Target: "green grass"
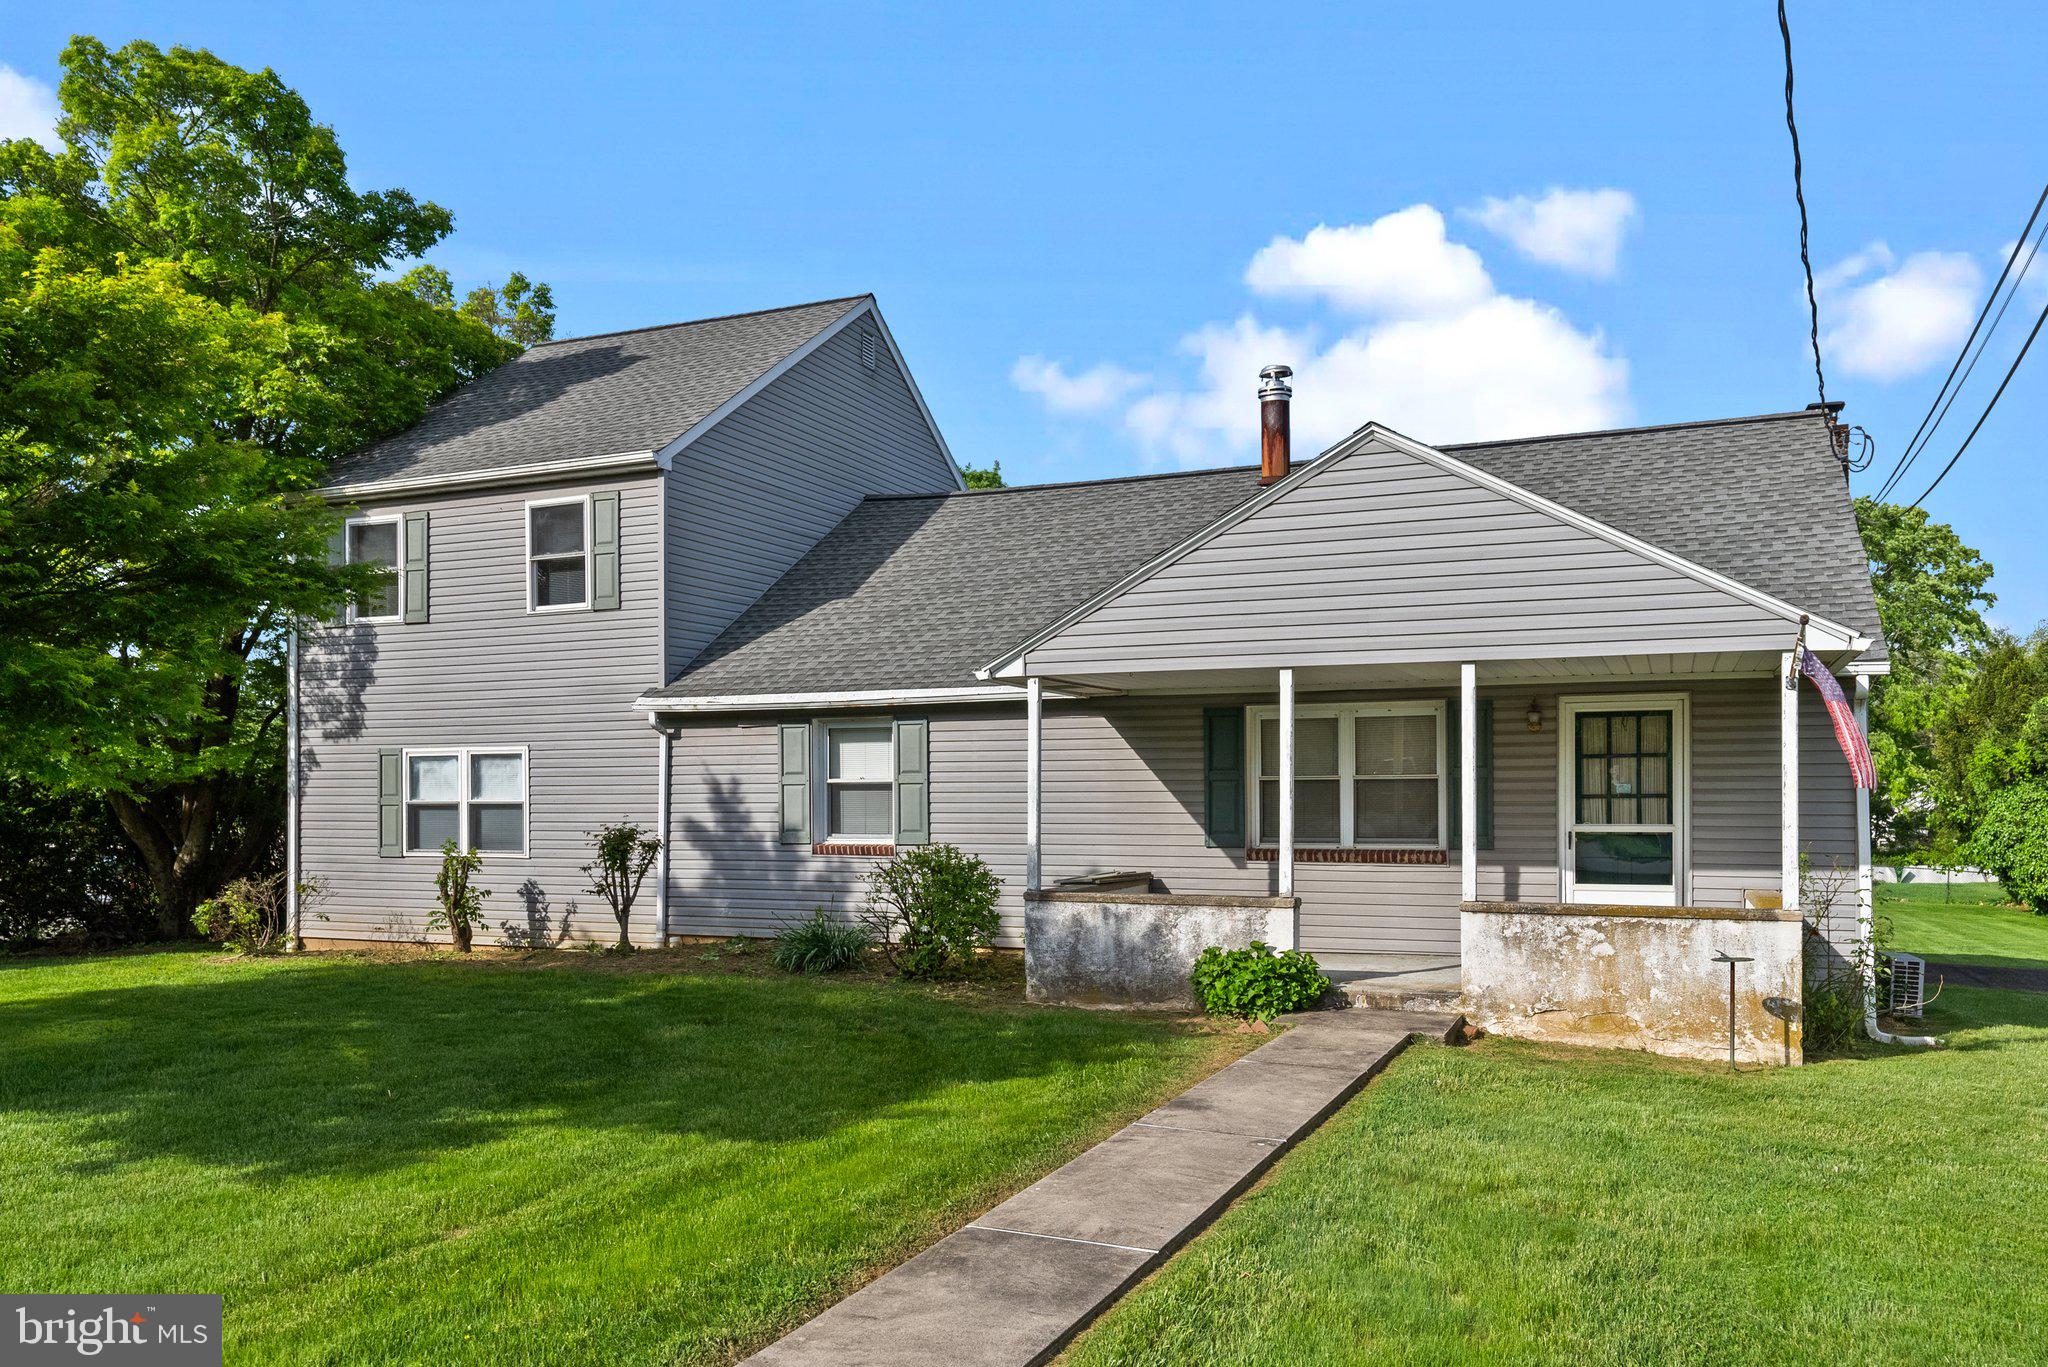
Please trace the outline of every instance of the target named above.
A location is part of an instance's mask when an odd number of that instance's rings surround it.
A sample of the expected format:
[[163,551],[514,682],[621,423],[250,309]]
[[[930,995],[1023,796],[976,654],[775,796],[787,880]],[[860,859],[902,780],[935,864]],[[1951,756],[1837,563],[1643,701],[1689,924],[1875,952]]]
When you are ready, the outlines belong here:
[[759,1345],[1245,1048],[1246,1039],[1159,1017],[1024,1008],[1012,986],[922,989],[876,981],[761,976],[759,962],[690,951],[656,972],[640,960],[374,962],[337,955],[237,962],[199,951],[0,963],[0,1281],[14,1291],[203,1291],[224,1293],[228,1357],[237,1362],[630,1362],[726,1360]]
[[1875,910],[1891,921],[1891,946],[1930,958],[1954,962],[2048,968],[2048,918],[2011,902],[1999,884],[1958,884],[1946,888],[1939,883],[1875,884]]
[[1203,1236],[1117,1307],[1070,1352],[1075,1364],[1535,1362],[1539,1363],[2048,1361],[2048,1321],[2038,1313],[2048,1269],[2038,1198],[2048,1167],[2048,995],[1950,989],[1929,1024],[1953,1031],[1953,1048],[1934,1054],[1881,1050],[1795,1069],[1741,1073],[1636,1055],[1485,1040],[1467,1049],[1415,1046]]

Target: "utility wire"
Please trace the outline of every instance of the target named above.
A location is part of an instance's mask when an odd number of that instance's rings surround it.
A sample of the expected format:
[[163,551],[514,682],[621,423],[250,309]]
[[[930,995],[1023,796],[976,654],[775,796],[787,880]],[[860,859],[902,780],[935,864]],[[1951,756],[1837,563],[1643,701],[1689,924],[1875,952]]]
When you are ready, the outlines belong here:
[[[1999,278],[1993,285],[1973,326],[1948,374],[1912,437],[1902,449],[1899,462],[1877,495],[1880,501],[1897,485],[1922,448],[1924,438],[1931,440],[1933,432],[1929,425],[1931,420],[1938,427],[1940,420],[1937,409],[1943,417],[1947,410],[1944,399],[1952,406],[1955,397],[1948,394],[1950,383],[1957,383],[1957,374],[1984,324],[2022,249],[2025,245],[2044,206],[2048,204],[2048,183],[2044,185],[2025,227],[2017,237]],[[2039,251],[2039,240],[2019,272],[2023,278]],[[1998,323],[1994,321],[1992,327],[1995,332]],[[1990,333],[1984,337],[1988,346]],[[2005,310],[2001,306],[1999,317]],[[1983,354],[1980,346],[1977,355]],[[2006,302],[2011,302],[2009,293]],[[2014,293],[2018,286],[2015,281]]]
[[1785,98],[1786,120],[1792,146],[1794,186],[1800,221],[1800,253],[1810,314],[1810,337],[1821,409],[1831,432],[1833,428],[1833,411],[1828,409],[1818,332],[1817,298],[1810,258],[1808,214],[1803,194],[1803,168],[1794,110],[1794,79],[1792,43],[1784,0],[1778,0],[1777,15],[1783,41],[1785,61]]
[[[1960,396],[1977,363],[1981,360],[2012,301],[2016,297],[2029,269],[2037,257],[2043,235],[2048,235],[2048,224],[2043,224],[2042,232],[2035,236],[2032,247],[2011,284],[1977,347],[1945,401],[1933,418],[1917,448],[1909,448],[1879,494],[1880,501],[1900,483],[1921,454],[1925,453],[1949,410]],[[1986,303],[1987,307],[1998,295],[1996,288]]]
[[2043,309],[2027,338],[1985,409],[1959,448],[1935,479],[1911,506],[1918,507],[1929,497],[1959,460],[1990,415],[2044,324],[2048,322],[2048,304]]

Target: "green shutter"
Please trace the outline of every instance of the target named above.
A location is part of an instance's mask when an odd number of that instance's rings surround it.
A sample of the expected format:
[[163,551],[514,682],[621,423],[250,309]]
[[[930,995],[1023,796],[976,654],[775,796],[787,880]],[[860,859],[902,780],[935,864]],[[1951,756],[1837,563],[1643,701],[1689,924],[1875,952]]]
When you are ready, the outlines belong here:
[[922,718],[898,718],[895,723],[895,843],[900,847],[930,844],[928,720]]
[[398,749],[381,749],[378,753],[378,832],[380,857],[396,857],[403,854],[401,781],[401,755]]
[[1448,818],[1445,845],[1454,854],[1462,845],[1462,756],[1461,701],[1453,697],[1447,702],[1445,715],[1447,760],[1445,772]]
[[425,512],[404,514],[402,530],[403,620],[407,623],[423,623],[429,620],[428,558],[429,554],[429,514]]
[[1494,846],[1494,705],[1493,699],[1481,699],[1478,704],[1478,780],[1477,784],[1478,824],[1478,847],[1490,851]]
[[592,530],[592,580],[591,603],[593,610],[616,610],[621,606],[620,583],[620,551],[619,493],[612,491],[593,494],[591,500]]
[[811,729],[807,722],[779,724],[780,785],[779,820],[779,842],[785,844],[808,844],[810,840],[810,790],[808,778],[811,742]]
[[[333,530],[328,539],[328,562],[330,566],[340,566],[346,563],[346,523]],[[348,604],[345,597],[337,607],[330,621],[330,625],[337,627],[346,626],[348,621]]]
[[1204,820],[1205,842],[1209,846],[1242,848],[1246,843],[1245,816],[1246,811],[1244,717],[1242,708],[1215,707],[1203,709],[1204,762]]

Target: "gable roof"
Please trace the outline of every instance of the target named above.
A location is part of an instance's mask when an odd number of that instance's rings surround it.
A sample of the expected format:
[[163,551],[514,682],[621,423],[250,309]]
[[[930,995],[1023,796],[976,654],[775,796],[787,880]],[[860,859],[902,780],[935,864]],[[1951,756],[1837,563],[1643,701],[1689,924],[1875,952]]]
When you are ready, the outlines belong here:
[[[979,493],[866,500],[650,701],[758,694],[972,686],[982,668],[1258,497],[1258,469],[1250,467]],[[1819,413],[1796,413],[1435,448],[1448,456],[1740,583],[1877,638],[1877,613],[1845,483]]]
[[447,396],[412,427],[339,459],[327,475],[330,491],[394,481],[465,480],[538,466],[661,452],[859,312],[872,310],[872,295],[859,296],[539,344]]

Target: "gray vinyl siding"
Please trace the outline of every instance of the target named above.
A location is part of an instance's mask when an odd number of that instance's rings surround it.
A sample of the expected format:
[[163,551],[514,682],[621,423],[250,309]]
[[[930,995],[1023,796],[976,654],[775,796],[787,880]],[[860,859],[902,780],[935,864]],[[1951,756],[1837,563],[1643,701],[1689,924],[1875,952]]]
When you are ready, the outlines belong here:
[[[1271,703],[1270,696],[1049,701],[1045,721],[1043,856],[1046,880],[1113,869],[1147,869],[1172,892],[1267,893],[1275,889],[1272,863],[1247,863],[1242,850],[1207,847],[1201,827],[1203,706]],[[818,906],[849,913],[864,901],[861,879],[879,861],[775,844],[777,774],[774,718],[691,721],[678,739],[675,771],[676,845],[671,930],[681,934],[767,934]],[[1745,890],[1778,888],[1777,696],[1769,679],[1663,686],[1692,694],[1694,903],[1739,907]],[[931,709],[932,838],[985,857],[1003,878],[1003,943],[1021,944],[1024,727],[1022,708]],[[1320,955],[1458,953],[1458,866],[1300,863],[1297,867],[1302,946]],[[1482,689],[1494,702],[1495,848],[1481,852],[1481,898],[1548,900],[1558,896],[1558,693],[1549,689]],[[1853,795],[1823,712],[1811,698],[1802,713],[1802,821],[1817,864],[1845,849],[1854,867]],[[1532,696],[1541,700],[1545,726],[1532,734],[1525,719]],[[1304,695],[1303,702],[1366,694]],[[1440,690],[1378,696],[1446,696]],[[1628,692],[1605,686],[1581,692]]]
[[[379,748],[521,745],[528,747],[528,856],[486,856],[481,885],[491,890],[480,940],[488,944],[545,916],[551,935],[569,921],[578,937],[615,935],[616,923],[577,867],[591,858],[585,831],[624,818],[654,825],[658,740],[632,702],[660,669],[660,479],[647,476],[391,502],[366,512],[430,512],[431,619],[427,623],[366,625],[312,633],[302,651],[303,751],[302,861],[305,873],[325,882],[328,894],[304,924],[308,937],[350,939],[418,938],[434,900],[435,857],[379,858],[377,839],[377,759]],[[524,510],[526,500],[602,491],[621,493],[620,609],[537,614],[527,612]],[[655,900],[650,886],[637,909],[636,939],[652,938]]]
[[676,456],[666,497],[669,561],[667,572],[667,653],[661,683],[669,680],[868,494],[941,492],[958,488],[951,466],[904,377],[877,336],[878,364],[871,373],[860,362],[860,335],[874,324],[863,318],[842,330]]
[[1536,658],[1596,654],[1782,649],[1789,631],[1783,621],[1726,592],[1399,451],[1375,444],[1330,466],[1028,652],[1027,667],[1035,673]]

